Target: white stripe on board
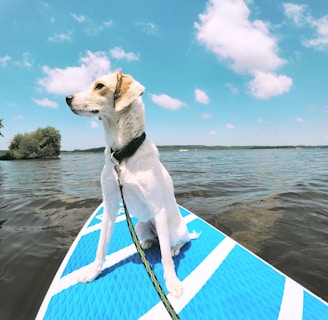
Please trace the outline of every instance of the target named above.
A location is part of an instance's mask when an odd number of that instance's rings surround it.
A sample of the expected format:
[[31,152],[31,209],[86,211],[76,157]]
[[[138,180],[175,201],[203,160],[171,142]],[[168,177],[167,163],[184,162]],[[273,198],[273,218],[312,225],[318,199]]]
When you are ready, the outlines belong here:
[[[183,283],[184,294],[178,299],[175,298],[168,294],[169,299],[176,312],[179,313],[201,289],[211,277],[235,246],[236,242],[230,238],[226,237],[225,239],[221,241],[215,249],[189,274],[182,283]],[[171,319],[162,302],[161,301],[140,318],[144,320],[149,319],[156,319],[158,320]]]
[[[122,261],[123,261],[137,252],[134,243],[128,246],[110,254],[106,256],[106,259],[103,265],[102,270],[106,269]],[[52,296],[78,283],[77,279],[79,274],[89,267],[90,263],[89,265],[83,267],[79,269],[74,271],[58,280],[52,291]],[[190,214],[184,218],[186,225],[198,217]],[[99,228],[101,224],[97,224],[88,228],[88,230],[91,229],[94,231],[98,229],[93,228],[97,226]]]
[[281,320],[291,320],[289,319],[297,320],[301,320],[303,316],[303,303],[304,291],[302,286],[290,278],[286,277],[283,296],[278,319]]

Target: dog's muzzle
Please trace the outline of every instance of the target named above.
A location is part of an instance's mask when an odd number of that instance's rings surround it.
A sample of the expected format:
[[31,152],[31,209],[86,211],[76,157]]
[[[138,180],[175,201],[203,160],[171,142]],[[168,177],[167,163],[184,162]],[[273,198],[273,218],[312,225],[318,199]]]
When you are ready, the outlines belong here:
[[[75,114],[79,114],[80,113],[76,110],[75,109],[72,104],[74,97],[73,95],[68,95],[70,96],[66,96],[66,102],[69,107],[70,107],[71,111],[75,113]],[[99,110],[95,109],[97,110],[92,110],[88,111],[95,115],[99,113]]]
[[70,108],[73,113],[78,114],[76,110],[73,108],[72,103],[74,96],[72,95],[70,95],[66,97],[66,102],[67,104]]
[[68,105],[68,106],[72,107],[72,103],[74,96],[72,95],[68,95],[70,96],[66,96],[66,102]]

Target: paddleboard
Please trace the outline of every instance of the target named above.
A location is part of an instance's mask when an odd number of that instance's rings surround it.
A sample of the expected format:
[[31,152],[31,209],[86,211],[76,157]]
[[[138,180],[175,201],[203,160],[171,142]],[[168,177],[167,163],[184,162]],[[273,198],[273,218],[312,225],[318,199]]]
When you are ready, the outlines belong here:
[[[177,274],[183,284],[184,292],[181,298],[176,299],[167,293],[164,282],[159,247],[154,247],[146,251],[146,255],[158,279],[180,319],[247,319],[256,320],[275,319],[298,320],[302,319],[317,320],[328,319],[328,303],[324,301],[297,283],[191,212],[180,206],[180,211],[190,231],[202,232],[200,237],[185,245],[174,261]],[[134,246],[127,226],[123,206],[118,213],[113,235],[102,271],[97,279],[87,284],[77,282],[78,273],[95,259],[103,211],[102,203],[90,217],[74,241],[55,276],[35,319],[93,319],[171,319],[154,288]],[[132,217],[133,224],[138,221]]]

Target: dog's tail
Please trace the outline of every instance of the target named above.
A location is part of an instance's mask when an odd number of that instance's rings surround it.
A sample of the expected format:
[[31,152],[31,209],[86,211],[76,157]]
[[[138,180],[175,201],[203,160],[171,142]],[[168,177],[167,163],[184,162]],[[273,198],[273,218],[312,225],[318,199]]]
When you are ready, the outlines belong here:
[[189,233],[189,238],[190,240],[194,240],[198,238],[201,234],[201,232],[197,232],[194,230],[193,232]]

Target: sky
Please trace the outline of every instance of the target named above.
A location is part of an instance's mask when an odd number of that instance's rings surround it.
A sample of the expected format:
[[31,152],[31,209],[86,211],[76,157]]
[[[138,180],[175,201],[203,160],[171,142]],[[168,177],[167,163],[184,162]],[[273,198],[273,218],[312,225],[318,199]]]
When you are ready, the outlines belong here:
[[0,5],[0,114],[4,126],[1,130],[0,150],[8,149],[11,139],[18,133],[32,132],[38,128],[52,126],[60,131],[62,138],[62,150],[84,149],[105,146],[104,134],[101,121],[96,118],[79,117],[71,112],[65,102],[65,96],[88,88],[97,77],[120,70],[131,75],[146,88],[143,97],[148,137],[157,145],[183,145],[190,144],[234,146],[261,145],[328,145],[328,2],[324,0],[309,1],[247,0],[214,0],[118,1],[100,0],[96,1],[38,0],[1,0]]

